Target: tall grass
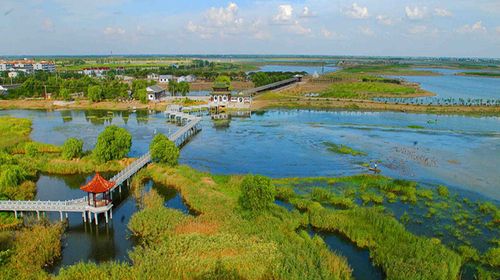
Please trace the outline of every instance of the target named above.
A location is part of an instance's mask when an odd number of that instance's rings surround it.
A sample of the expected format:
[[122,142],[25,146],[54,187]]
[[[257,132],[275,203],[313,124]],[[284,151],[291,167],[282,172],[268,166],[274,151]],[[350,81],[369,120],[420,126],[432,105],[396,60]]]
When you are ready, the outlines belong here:
[[347,210],[330,211],[319,207],[311,210],[311,224],[315,227],[323,230],[336,231],[345,235],[359,246],[370,250],[370,255],[376,264],[381,266],[389,279],[457,279],[459,274],[462,261],[461,257],[441,244],[438,239],[429,239],[416,236],[410,233],[393,218],[374,208],[358,208]]

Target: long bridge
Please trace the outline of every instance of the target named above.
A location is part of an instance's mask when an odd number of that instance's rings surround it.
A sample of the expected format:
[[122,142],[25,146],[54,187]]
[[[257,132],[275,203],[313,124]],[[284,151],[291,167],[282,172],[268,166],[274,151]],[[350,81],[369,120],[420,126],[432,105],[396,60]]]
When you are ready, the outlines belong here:
[[302,80],[302,76],[298,75],[294,77],[289,79],[288,79],[276,82],[262,86],[254,88],[241,91],[241,94],[245,95],[249,95],[253,96],[259,93],[280,88],[299,82]]
[[[112,203],[101,206],[92,206],[87,196],[79,199],[60,201],[0,201],[0,211],[10,211],[15,213],[17,219],[18,213],[22,216],[24,212],[36,212],[38,220],[40,217],[40,212],[59,212],[61,221],[63,220],[63,212],[68,218],[68,213],[82,213],[82,217],[85,223],[88,217],[89,222],[92,222],[92,214],[94,214],[94,219],[96,226],[98,223],[97,215],[103,213],[107,224],[110,217],[112,220]],[[181,147],[188,142],[191,137],[198,133],[201,129],[200,123],[201,118],[187,114],[183,112],[170,110],[165,112],[169,120],[183,126],[176,131],[168,138],[179,147]],[[109,180],[115,184],[109,189],[110,195],[117,187],[121,193],[121,186],[140,170],[152,161],[151,153],[147,152]]]

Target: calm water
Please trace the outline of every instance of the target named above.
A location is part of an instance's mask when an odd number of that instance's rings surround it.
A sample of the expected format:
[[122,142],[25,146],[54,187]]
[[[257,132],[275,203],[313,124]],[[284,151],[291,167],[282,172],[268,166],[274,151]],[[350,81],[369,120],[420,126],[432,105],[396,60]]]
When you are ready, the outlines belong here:
[[333,72],[338,70],[338,67],[330,66],[320,67],[322,66],[312,66],[292,65],[265,65],[260,67],[259,71],[264,72],[306,72],[310,75],[315,74],[313,73],[321,74]]
[[[99,218],[99,225],[84,223],[80,213],[69,213],[69,225],[64,234],[63,243],[62,258],[52,268],[52,272],[57,272],[62,267],[82,261],[102,262],[114,260],[121,261],[128,261],[128,251],[132,249],[135,243],[127,226],[132,214],[138,210],[136,200],[130,195],[127,187],[123,187],[121,194],[117,189],[113,194],[113,217],[107,225],[101,214]],[[78,188],[92,179],[92,175],[53,176],[42,175],[37,182],[37,200],[64,200],[80,198],[85,194]],[[187,214],[189,210],[176,190],[159,185],[150,181],[145,184],[145,190],[155,189],[165,200],[165,207],[179,210]],[[49,218],[55,221],[60,219],[59,213],[48,213]],[[110,178],[113,174],[103,174],[106,178]]]
[[419,68],[419,70],[427,70],[439,73],[441,76],[406,76],[402,77],[396,76],[389,76],[391,77],[404,79],[412,82],[419,83],[423,89],[434,93],[438,96],[433,97],[415,98],[409,100],[414,100],[422,101],[425,103],[436,102],[437,99],[470,99],[491,99],[500,100],[500,78],[475,77],[455,75],[458,73],[469,71],[467,70],[461,70],[426,68]]

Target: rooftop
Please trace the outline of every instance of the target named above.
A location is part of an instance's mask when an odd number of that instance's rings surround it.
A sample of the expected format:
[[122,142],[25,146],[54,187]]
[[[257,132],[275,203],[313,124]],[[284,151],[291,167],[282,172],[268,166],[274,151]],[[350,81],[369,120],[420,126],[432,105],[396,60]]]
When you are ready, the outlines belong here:
[[104,193],[106,192],[116,184],[113,182],[108,181],[105,179],[97,172],[93,179],[84,186],[83,185],[80,189],[86,192],[91,193]]

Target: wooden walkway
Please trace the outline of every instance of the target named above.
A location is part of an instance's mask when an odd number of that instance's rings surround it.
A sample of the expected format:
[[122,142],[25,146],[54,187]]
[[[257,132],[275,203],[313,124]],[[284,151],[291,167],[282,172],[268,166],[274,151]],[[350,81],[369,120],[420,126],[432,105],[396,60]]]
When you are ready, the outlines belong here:
[[[87,215],[90,222],[92,222],[92,214],[94,214],[94,219],[96,224],[98,223],[97,214],[104,213],[107,224],[108,222],[108,212],[111,219],[112,217],[112,204],[101,207],[90,207],[86,197],[83,198],[63,201],[0,201],[0,211],[7,211],[14,212],[16,217],[24,212],[36,212],[38,218],[40,218],[40,212],[59,212],[61,221],[63,218],[63,212],[66,216],[72,212],[77,212],[82,213],[83,220],[87,223]],[[168,138],[180,148],[189,141],[189,139],[201,130],[200,123],[202,119],[182,112],[168,111],[166,113],[170,121],[175,121],[183,126]],[[121,186],[126,182],[141,169],[152,162],[151,154],[147,152],[109,180],[115,184],[110,190],[111,194],[117,187],[121,192]]]

